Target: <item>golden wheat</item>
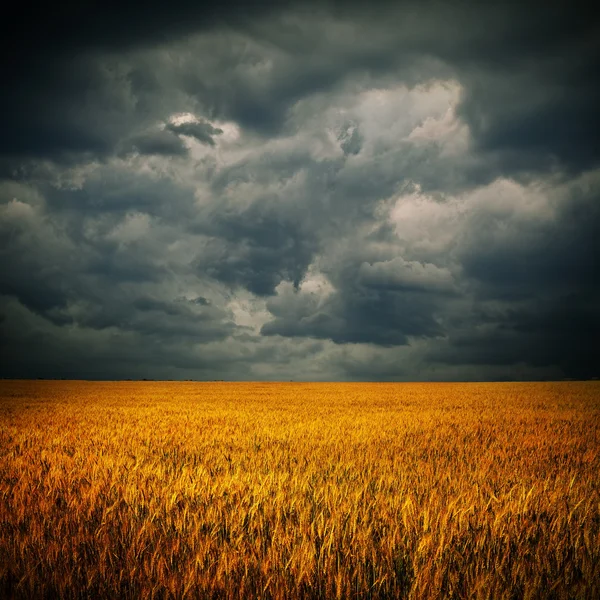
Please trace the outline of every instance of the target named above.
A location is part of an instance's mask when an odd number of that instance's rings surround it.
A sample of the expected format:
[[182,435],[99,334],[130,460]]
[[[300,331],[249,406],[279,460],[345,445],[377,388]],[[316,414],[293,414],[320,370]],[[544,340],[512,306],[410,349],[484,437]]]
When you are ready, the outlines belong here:
[[599,383],[497,384],[265,384],[117,382],[32,382],[0,381],[0,597],[27,598],[600,598],[600,387]]

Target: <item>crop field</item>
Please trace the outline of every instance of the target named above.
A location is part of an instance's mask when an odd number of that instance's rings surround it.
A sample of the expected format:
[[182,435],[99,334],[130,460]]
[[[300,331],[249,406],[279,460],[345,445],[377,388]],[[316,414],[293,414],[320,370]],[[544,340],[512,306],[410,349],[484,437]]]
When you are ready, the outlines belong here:
[[600,598],[600,385],[596,382],[525,383],[382,384],[0,381],[0,598],[411,598]]

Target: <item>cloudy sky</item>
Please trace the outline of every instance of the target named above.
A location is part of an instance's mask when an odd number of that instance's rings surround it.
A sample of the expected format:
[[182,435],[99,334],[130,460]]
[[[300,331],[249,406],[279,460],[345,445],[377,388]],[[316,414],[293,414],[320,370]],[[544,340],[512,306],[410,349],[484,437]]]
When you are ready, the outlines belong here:
[[600,374],[595,346],[600,339],[600,151],[598,113],[600,102],[600,27],[578,3],[357,2],[293,2],[222,0],[215,5],[174,0],[155,8],[124,1],[46,7],[40,14],[23,2],[10,10],[10,35],[1,40],[3,92],[0,97],[0,374],[5,377],[135,378],[278,380],[456,380],[584,378]]

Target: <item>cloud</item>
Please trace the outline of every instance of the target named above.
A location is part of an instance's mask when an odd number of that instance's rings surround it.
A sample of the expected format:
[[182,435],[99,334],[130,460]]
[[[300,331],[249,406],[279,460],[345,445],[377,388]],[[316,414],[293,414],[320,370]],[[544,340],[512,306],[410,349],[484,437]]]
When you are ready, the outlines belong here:
[[267,302],[267,308],[274,317],[261,328],[262,335],[279,335],[289,337],[308,337],[331,340],[337,343],[363,343],[389,346],[409,344],[409,337],[434,337],[441,334],[441,329],[435,318],[435,304],[419,293],[401,293],[392,289],[375,289],[343,281],[338,289],[321,302],[312,294],[284,285],[275,297]]
[[128,140],[131,145],[131,150],[136,151],[142,154],[152,155],[175,156],[187,155],[187,149],[180,139],[180,138],[169,131],[164,130],[160,130],[139,135]]
[[15,4],[14,32],[28,44],[2,39],[3,85],[11,92],[0,97],[0,327],[2,331],[2,376],[38,376],[369,379],[520,378],[598,375],[593,343],[598,331],[599,157],[593,124],[599,100],[597,22],[577,3],[468,6],[464,3],[378,2],[367,11],[361,3],[305,2],[242,4],[230,1],[214,5],[179,3],[137,11],[130,2],[69,10],[44,8],[31,19]]
[[453,288],[453,281],[451,273],[446,269],[438,267],[430,263],[421,263],[414,261],[405,261],[402,257],[398,256],[388,261],[382,261],[371,264],[366,262],[361,265],[358,272],[358,277],[362,284],[376,289],[441,292],[451,292]]
[[188,122],[190,121],[177,124],[169,123],[168,128],[169,130],[177,134],[193,137],[200,142],[213,147],[215,144],[213,136],[218,135],[223,133],[223,130],[214,126],[207,122]]
[[152,122],[167,121],[171,113],[197,109],[201,115],[239,122],[244,128],[269,134],[280,131],[297,102],[316,93],[327,93],[346,83],[388,87],[391,81],[402,81],[411,86],[453,76],[465,88],[457,112],[468,123],[479,151],[494,155],[504,170],[545,169],[563,163],[573,169],[589,168],[597,159],[591,128],[586,126],[599,96],[594,76],[596,24],[583,7],[554,2],[541,8],[535,5],[469,6],[460,2],[426,7],[413,2],[377,2],[377,9],[367,16],[357,3],[347,3],[343,8],[326,4],[306,9],[313,3],[262,3],[242,12],[235,1],[212,6],[176,2],[168,11],[148,8],[143,16],[128,5],[98,7],[93,17],[80,10],[52,11],[40,20],[13,19],[14,24],[29,22],[31,45],[21,46],[19,53],[5,52],[11,58],[4,70],[13,93],[5,98],[0,115],[12,115],[2,123],[5,154],[58,156],[67,152],[109,153],[123,133]]
[[297,285],[301,279],[311,259],[314,243],[309,234],[303,232],[299,224],[287,219],[284,215],[272,214],[269,209],[259,208],[255,206],[237,215],[217,216],[207,229],[212,235],[206,246],[206,251],[197,258],[197,270],[231,286],[241,285],[255,294],[263,296],[272,294],[279,283],[283,280],[291,280]]

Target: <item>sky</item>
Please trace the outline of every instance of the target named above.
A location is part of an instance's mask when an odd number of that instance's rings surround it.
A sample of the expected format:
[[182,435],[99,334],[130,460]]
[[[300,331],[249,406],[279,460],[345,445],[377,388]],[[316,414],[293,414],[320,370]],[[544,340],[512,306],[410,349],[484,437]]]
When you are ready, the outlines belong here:
[[0,377],[19,378],[425,381],[589,378],[600,374],[595,348],[600,338],[600,141],[598,119],[600,100],[600,26],[582,2],[347,2],[222,0],[213,4],[175,0],[156,6],[124,1],[33,6],[17,2],[6,16],[11,32],[1,40],[0,155]]

